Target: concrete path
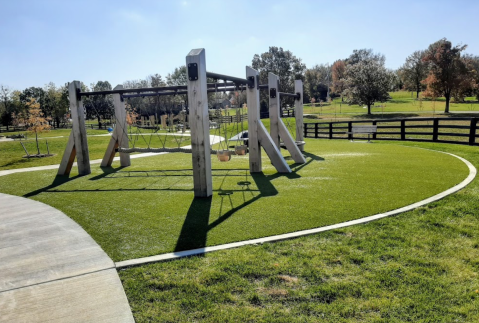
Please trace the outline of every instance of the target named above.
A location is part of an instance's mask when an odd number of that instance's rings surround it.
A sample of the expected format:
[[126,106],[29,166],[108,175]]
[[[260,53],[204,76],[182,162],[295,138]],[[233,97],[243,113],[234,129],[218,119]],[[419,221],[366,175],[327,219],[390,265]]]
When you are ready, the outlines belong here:
[[0,322],[134,322],[128,302],[113,262],[89,235],[77,224],[66,215],[52,207],[37,201],[0,193]]

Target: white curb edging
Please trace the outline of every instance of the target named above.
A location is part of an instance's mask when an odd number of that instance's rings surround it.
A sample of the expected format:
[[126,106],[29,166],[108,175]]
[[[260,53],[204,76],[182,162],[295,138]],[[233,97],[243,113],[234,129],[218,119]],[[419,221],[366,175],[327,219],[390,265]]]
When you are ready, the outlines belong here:
[[417,208],[441,199],[460,190],[472,182],[477,174],[477,170],[470,162],[463,158],[453,154],[434,150],[437,152],[444,153],[457,158],[465,163],[469,169],[469,174],[465,180],[453,187],[436,195],[410,205],[387,212],[349,221],[327,226],[284,234],[249,240],[220,245],[164,254],[116,262],[115,265],[117,269],[151,263],[176,259],[191,256],[204,254],[210,252],[240,247],[242,246],[260,244],[267,242],[271,242],[285,240],[327,231],[365,223],[413,210]]

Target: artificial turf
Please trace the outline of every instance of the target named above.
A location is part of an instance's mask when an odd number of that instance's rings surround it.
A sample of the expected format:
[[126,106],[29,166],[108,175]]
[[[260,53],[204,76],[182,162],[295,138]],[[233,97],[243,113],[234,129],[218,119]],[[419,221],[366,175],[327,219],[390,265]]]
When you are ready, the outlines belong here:
[[[475,180],[463,190],[441,200],[409,212],[365,224],[286,241],[238,248],[178,260],[147,265],[120,270],[119,274],[137,322],[380,322],[479,322],[479,179]],[[479,153],[477,147],[454,145],[405,143],[409,145],[445,151],[460,155],[479,167]]]
[[227,163],[220,163],[213,157],[213,176],[214,196],[209,199],[193,199],[192,184],[191,155],[169,154],[133,160],[131,167],[121,168],[116,164],[111,168],[92,167],[92,174],[85,177],[55,178],[55,171],[44,171],[9,175],[0,179],[0,192],[29,197],[60,209],[77,222],[95,239],[113,260],[117,261],[232,242],[328,225],[395,209],[434,195],[461,182],[469,174],[466,165],[452,156],[433,151],[383,143],[366,144],[343,141],[307,140],[306,149],[307,163],[303,165],[292,164],[293,173],[285,175],[277,174],[263,153],[264,173],[250,175],[248,169],[248,157],[237,156]]

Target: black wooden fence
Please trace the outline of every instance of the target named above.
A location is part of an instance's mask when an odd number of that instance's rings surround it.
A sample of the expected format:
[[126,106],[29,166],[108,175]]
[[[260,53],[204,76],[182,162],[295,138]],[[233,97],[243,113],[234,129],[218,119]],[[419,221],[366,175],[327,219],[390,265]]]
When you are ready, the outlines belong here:
[[478,123],[479,118],[468,118],[452,117],[450,118],[418,118],[396,119],[372,120],[344,121],[329,122],[309,123],[304,123],[304,136],[308,138],[347,139],[360,139],[367,138],[368,135],[358,134],[348,134],[345,132],[351,132],[355,125],[377,125],[377,133],[372,134],[371,138],[375,140],[399,140],[461,144],[472,145],[479,145]]

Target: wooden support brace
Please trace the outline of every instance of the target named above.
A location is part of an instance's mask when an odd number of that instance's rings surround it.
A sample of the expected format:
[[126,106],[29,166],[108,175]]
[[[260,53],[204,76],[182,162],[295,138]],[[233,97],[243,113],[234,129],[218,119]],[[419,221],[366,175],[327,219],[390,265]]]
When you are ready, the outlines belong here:
[[267,131],[260,118],[260,107],[258,81],[258,72],[250,67],[246,67],[246,73],[247,79],[253,78],[255,83],[254,88],[248,88],[247,93],[248,121],[248,139],[249,153],[250,171],[251,173],[262,172],[261,147],[264,148],[273,165],[279,173],[291,173],[291,169],[282,155],[280,151]]
[[[270,129],[272,138],[277,147],[279,148],[279,140],[282,139],[285,146],[291,155],[291,156],[296,163],[306,163],[306,160],[298,147],[292,137],[287,128],[283,122],[280,117],[280,98],[278,85],[279,83],[279,77],[272,73],[268,73],[269,97],[269,103],[270,121],[271,127]],[[277,95],[273,95],[274,92]],[[271,89],[275,89],[274,91]]]
[[58,175],[69,175],[71,171],[75,157],[77,158],[78,172],[80,176],[91,174],[88,146],[84,115],[83,105],[77,94],[80,90],[80,81],[74,81],[69,84],[69,97],[72,122],[72,130],[58,171]]
[[[116,124],[110,141],[104,156],[101,163],[101,167],[109,167],[111,166],[118,147],[129,148],[128,134],[126,116],[126,112],[125,103],[121,99],[120,94],[113,94],[113,99],[115,112]],[[127,167],[131,165],[130,155],[127,153],[120,153],[120,165],[123,167]],[[114,90],[119,90],[123,89],[123,85],[119,85],[114,88]]]

